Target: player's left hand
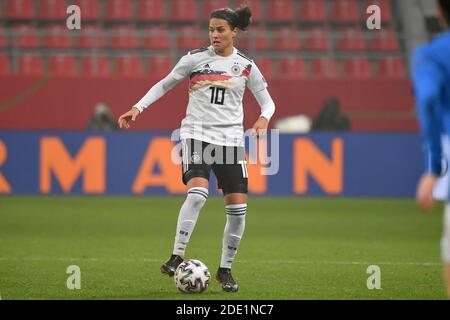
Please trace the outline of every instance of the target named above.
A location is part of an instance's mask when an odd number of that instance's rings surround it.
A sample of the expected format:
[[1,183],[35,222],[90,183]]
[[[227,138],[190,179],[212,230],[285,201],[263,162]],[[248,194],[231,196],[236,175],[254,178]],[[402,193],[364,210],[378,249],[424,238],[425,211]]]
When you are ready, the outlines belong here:
[[437,178],[435,175],[429,173],[425,173],[421,178],[418,184],[416,194],[416,200],[420,207],[425,210],[430,210],[433,206],[434,202],[433,195],[433,191]]
[[251,131],[252,136],[259,138],[266,136],[267,132],[268,125],[268,121],[267,119],[263,117],[259,117],[257,121],[255,122]]

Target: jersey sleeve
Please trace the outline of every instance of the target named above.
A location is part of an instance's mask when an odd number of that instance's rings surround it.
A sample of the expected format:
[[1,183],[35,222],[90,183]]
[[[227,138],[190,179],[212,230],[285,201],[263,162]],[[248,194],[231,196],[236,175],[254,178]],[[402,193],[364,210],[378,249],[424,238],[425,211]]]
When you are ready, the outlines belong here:
[[184,78],[190,73],[192,64],[192,60],[189,53],[187,55],[183,56],[169,74],[163,79],[153,86],[141,100],[136,103],[134,107],[135,107],[141,112],[159,99],[175,86],[179,82]]
[[173,69],[170,74],[173,78],[177,80],[181,80],[190,74],[191,71],[193,66],[193,61],[192,57],[190,53],[184,55],[178,62]]
[[416,102],[417,115],[421,130],[422,145],[425,156],[425,163],[427,172],[437,175],[441,175],[441,162],[442,158],[441,139],[441,128],[439,103],[441,90],[443,85],[443,75],[437,64],[433,61],[424,48],[419,48],[413,53],[412,68],[412,78]]
[[256,64],[253,62],[249,77],[249,79],[247,83],[247,87],[254,93],[264,90],[268,86],[266,81]]
[[170,74],[167,76],[152,87],[141,100],[136,103],[134,107],[135,107],[142,113],[144,110],[163,96],[176,85],[180,81],[175,79],[175,78]]
[[266,118],[269,122],[275,111],[275,105],[266,87],[265,89],[253,93],[255,98],[260,106],[261,110],[260,118],[261,117],[263,117]]

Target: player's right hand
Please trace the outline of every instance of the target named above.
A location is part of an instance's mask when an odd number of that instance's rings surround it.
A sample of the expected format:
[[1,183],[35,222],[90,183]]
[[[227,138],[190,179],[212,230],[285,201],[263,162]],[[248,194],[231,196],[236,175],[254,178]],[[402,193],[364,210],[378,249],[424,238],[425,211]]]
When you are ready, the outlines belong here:
[[118,120],[118,124],[121,129],[124,128],[128,129],[130,126],[130,121],[135,121],[140,112],[136,107],[132,107],[129,111],[121,115]]
[[434,174],[425,173],[421,178],[418,184],[416,194],[416,200],[420,207],[425,210],[430,210],[433,206],[434,202],[433,195],[433,191],[437,178]]

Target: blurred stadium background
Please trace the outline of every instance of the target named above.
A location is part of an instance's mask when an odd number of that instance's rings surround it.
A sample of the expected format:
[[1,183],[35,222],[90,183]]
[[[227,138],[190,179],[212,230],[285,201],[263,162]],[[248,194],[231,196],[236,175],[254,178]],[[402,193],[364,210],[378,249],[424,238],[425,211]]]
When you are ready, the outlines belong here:
[[[232,297],[223,295],[215,285],[203,297],[214,299],[236,298],[249,299],[388,299],[445,298],[439,255],[440,214],[422,218],[412,200],[423,165],[413,94],[409,77],[410,51],[439,31],[434,0],[209,0],[0,0],[0,194],[0,294],[3,299],[105,298],[172,299],[187,298],[176,292],[172,283],[158,274],[159,265],[170,254],[177,212],[183,200],[184,187],[178,180],[181,169],[167,161],[171,146],[170,133],[179,126],[187,104],[187,80],[149,108],[128,132],[99,131],[88,126],[98,110],[109,108],[114,119],[134,105],[156,81],[164,77],[185,52],[208,45],[207,19],[212,9],[248,3],[254,15],[249,32],[239,34],[236,46],[258,64],[269,84],[277,109],[270,126],[281,130],[279,174],[263,178],[257,169],[250,169],[250,193],[259,197],[250,198],[247,232],[236,263],[236,278],[241,280],[242,292]],[[224,218],[221,197],[215,197],[206,205],[188,254],[205,262],[213,271],[217,265]],[[65,288],[65,268],[70,264],[80,265],[83,276],[82,289],[73,291]],[[379,265],[383,273],[382,290],[369,290],[366,286],[368,265]],[[245,128],[249,128],[259,115],[259,107],[250,93],[245,94]],[[381,8],[381,30],[368,30],[366,8],[374,3]],[[81,8],[81,30],[67,30],[68,6],[74,4]],[[331,100],[340,120],[324,125],[322,116]],[[260,239],[267,239],[266,251],[260,247]],[[275,287],[267,292],[267,280]]]
[[[177,1],[149,0],[75,1],[53,0],[43,1],[20,0],[16,1],[0,1],[0,68],[2,76],[11,76],[13,82],[2,89],[3,129],[84,129],[97,99],[107,100],[116,116],[136,101],[155,80],[165,75],[184,53],[207,44],[206,19],[214,8],[239,5],[243,1],[207,1],[183,0]],[[280,106],[290,106],[278,109],[274,120],[298,113],[314,116],[318,113],[326,96],[332,93],[341,99],[343,110],[350,115],[352,128],[357,131],[416,130],[411,95],[407,90],[408,56],[412,47],[419,41],[427,38],[429,22],[436,19],[434,1],[419,1],[416,8],[412,8],[409,1],[304,0],[249,1],[254,14],[254,21],[249,32],[239,36],[238,48],[256,61],[270,82],[271,91]],[[186,100],[183,86],[179,86],[170,102],[171,117],[162,117],[167,108],[155,108],[153,116],[136,124],[138,129],[171,129],[177,126],[184,113],[183,104]],[[30,78],[44,77],[62,78],[68,83],[60,89],[58,80],[51,81],[33,97],[36,111],[28,110],[19,83],[30,86]],[[66,7],[71,4],[77,4],[81,7],[82,30],[68,31],[66,25]],[[367,31],[366,20],[369,16],[365,10],[368,4],[380,4],[382,30]],[[57,112],[65,105],[64,121],[54,121],[44,115],[48,112]],[[258,114],[252,99],[249,104],[252,111],[246,119],[250,122]],[[299,90],[304,82],[313,84],[315,90]],[[77,93],[76,99],[68,99],[69,94],[63,87],[71,87],[71,92]],[[327,89],[338,81],[339,90]],[[20,96],[5,106],[5,100]],[[421,16],[423,23],[417,23],[416,14]],[[132,80],[133,86],[122,86]],[[95,82],[97,90],[91,90]]]

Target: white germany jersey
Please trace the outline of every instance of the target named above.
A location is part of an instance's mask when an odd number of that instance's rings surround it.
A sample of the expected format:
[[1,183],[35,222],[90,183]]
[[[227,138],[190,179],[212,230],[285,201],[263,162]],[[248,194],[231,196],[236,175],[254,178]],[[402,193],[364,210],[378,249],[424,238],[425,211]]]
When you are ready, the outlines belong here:
[[213,47],[209,46],[205,48],[194,50],[183,56],[174,68],[171,73],[175,79],[180,80],[189,76],[189,102],[187,108],[186,117],[182,120],[180,134],[181,139],[191,138],[219,145],[244,146],[243,131],[243,107],[242,102],[246,86],[254,93],[265,89],[268,85],[254,62],[234,48],[233,54],[227,57],[220,56],[215,53]]

